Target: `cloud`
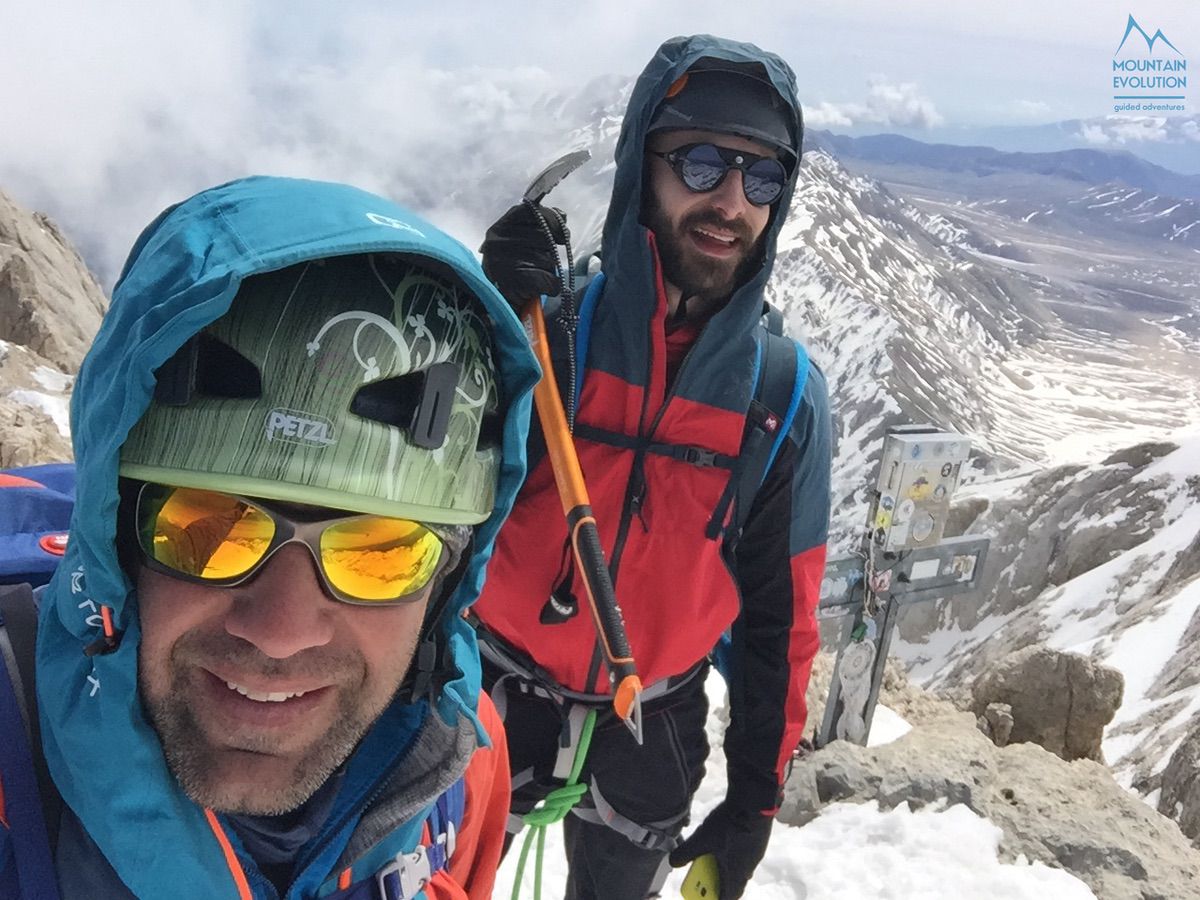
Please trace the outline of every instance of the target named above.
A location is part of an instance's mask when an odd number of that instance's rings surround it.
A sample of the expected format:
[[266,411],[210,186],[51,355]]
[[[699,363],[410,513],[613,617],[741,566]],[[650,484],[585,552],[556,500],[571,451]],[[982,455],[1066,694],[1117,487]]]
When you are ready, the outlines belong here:
[[1042,118],[1051,114],[1052,108],[1049,104],[1043,101],[1035,101],[1020,99],[1012,102],[1011,106],[1012,112],[1018,116],[1025,118]]
[[[480,209],[471,187],[513,181],[511,195],[517,195],[530,167],[528,158],[549,158],[563,139],[564,123],[546,110],[547,97],[562,89],[561,82],[538,65],[448,67],[430,64],[423,55],[430,47],[398,48],[373,14],[349,12],[327,32],[284,17],[277,24],[248,5],[184,0],[145,13],[76,3],[64,24],[53,12],[36,11],[18,25],[0,67],[0,81],[22,88],[6,92],[4,128],[0,128],[0,186],[25,206],[48,212],[65,228],[104,283],[111,284],[139,230],[163,208],[213,184],[259,172],[348,182],[391,196],[434,220],[489,221],[503,209]],[[503,139],[514,133],[527,135],[526,143]]]
[[1087,143],[1099,146],[1104,146],[1112,143],[1111,138],[1102,126],[1098,124],[1082,123],[1079,136]]
[[851,127],[859,125],[877,125],[908,128],[932,128],[942,124],[944,120],[931,99],[921,95],[917,85],[911,82],[895,83],[882,76],[874,76],[868,82],[868,91],[864,102],[839,104],[827,102],[805,105],[806,122],[816,127]]
[[806,126],[826,129],[831,128],[849,128],[855,124],[845,107],[826,102],[815,104],[806,104],[803,109]]
[[1180,127],[1171,127],[1177,124],[1164,116],[1110,115],[1103,118],[1080,123],[1080,136],[1084,141],[1096,145],[1122,145],[1149,142],[1160,143],[1172,141],[1175,136],[1188,138],[1187,125],[1196,126],[1195,120],[1185,120]]
[[[644,8],[627,0],[582,7],[569,17],[553,0],[530,0],[518,15],[502,15],[481,0],[425,5],[376,0],[334,5],[320,0],[180,0],[154,5],[61,0],[51,4],[28,3],[4,19],[4,53],[0,54],[0,83],[7,85],[0,137],[0,187],[22,205],[48,213],[64,228],[104,283],[110,286],[140,229],[164,208],[207,186],[249,174],[264,173],[344,181],[387,194],[472,243],[498,213],[497,199],[518,196],[530,175],[571,144],[571,130],[596,121],[664,38],[677,33],[714,32],[777,47],[782,29],[800,14],[772,9],[772,16],[756,15],[718,0],[669,0]],[[593,81],[607,72],[622,76],[593,88]]]
[[931,100],[918,94],[916,83],[890,83],[880,75],[869,81],[869,91],[866,103],[870,113],[888,124],[907,127],[926,128],[936,127],[944,122]]

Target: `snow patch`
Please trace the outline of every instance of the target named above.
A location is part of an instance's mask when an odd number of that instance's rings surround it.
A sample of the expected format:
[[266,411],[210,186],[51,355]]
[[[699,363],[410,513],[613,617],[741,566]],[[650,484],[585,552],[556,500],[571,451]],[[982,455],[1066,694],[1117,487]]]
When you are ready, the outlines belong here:
[[890,743],[912,730],[912,726],[902,717],[894,711],[879,703],[874,710],[868,742],[868,747],[875,747]]
[[69,437],[70,433],[69,398],[60,396],[53,396],[34,391],[24,390],[13,390],[7,395],[13,400],[21,404],[39,409],[45,413],[52,419],[62,436]]
[[44,389],[58,393],[67,393],[71,388],[74,381],[73,377],[46,366],[39,366],[32,371],[32,376]]
[[843,804],[828,806],[813,822],[802,828],[775,828],[767,857],[759,867],[747,896],[769,900],[841,900],[872,897],[900,900],[941,897],[967,897],[978,900],[1095,900],[1095,896],[1085,884],[1063,870],[1020,859],[1010,866],[999,862],[998,853],[1002,830],[962,805],[913,811],[904,805],[885,812],[876,804]]

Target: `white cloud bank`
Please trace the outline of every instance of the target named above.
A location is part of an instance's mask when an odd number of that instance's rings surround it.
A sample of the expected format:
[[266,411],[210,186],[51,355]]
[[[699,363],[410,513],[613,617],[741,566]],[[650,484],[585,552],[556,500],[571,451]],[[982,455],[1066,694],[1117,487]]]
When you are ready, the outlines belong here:
[[828,102],[805,105],[806,124],[819,128],[847,128],[859,125],[880,125],[909,128],[934,128],[945,122],[931,99],[920,94],[918,86],[911,82],[893,82],[882,76],[876,76],[868,81],[868,94],[863,102],[837,104]]
[[1079,122],[1079,137],[1087,143],[1098,147],[1118,147],[1148,143],[1200,143],[1200,116],[1109,115],[1104,117]]

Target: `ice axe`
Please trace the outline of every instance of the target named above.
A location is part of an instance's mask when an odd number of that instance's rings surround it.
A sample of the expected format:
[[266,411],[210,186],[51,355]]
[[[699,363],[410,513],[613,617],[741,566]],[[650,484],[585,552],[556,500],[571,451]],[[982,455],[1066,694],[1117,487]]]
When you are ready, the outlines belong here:
[[[565,517],[578,570],[582,575],[591,611],[613,690],[613,709],[630,729],[639,746],[643,741],[641,698],[642,688],[592,511],[589,497],[554,374],[540,297],[528,300],[521,316],[527,337],[542,369],[542,377],[535,389],[534,398]],[[590,158],[590,151],[578,150],[567,154],[554,162],[533,180],[522,199],[536,205],[564,178]]]

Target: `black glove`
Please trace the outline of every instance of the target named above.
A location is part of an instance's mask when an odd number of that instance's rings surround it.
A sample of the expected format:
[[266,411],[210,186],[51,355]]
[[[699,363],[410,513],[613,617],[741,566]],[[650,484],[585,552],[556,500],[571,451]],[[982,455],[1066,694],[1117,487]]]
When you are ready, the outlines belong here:
[[720,880],[719,891],[720,900],[732,900],[742,897],[746,886],[765,853],[773,822],[773,817],[745,810],[724,801],[710,813],[699,827],[670,854],[669,861],[672,867],[681,867],[706,854],[713,854],[716,860]]
[[483,271],[513,306],[519,310],[529,298],[545,294],[553,297],[562,291],[562,283],[558,271],[558,251],[551,243],[537,218],[541,214],[556,245],[565,245],[567,241],[566,216],[561,210],[522,203],[511,208],[490,227],[481,248]]

